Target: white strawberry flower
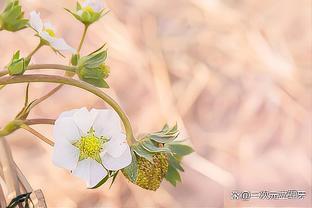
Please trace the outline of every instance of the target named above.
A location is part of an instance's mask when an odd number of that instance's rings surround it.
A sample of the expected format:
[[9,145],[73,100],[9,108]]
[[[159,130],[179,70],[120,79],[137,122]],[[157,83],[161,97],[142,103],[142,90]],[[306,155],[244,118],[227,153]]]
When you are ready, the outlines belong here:
[[104,4],[102,0],[86,0],[82,1],[80,5],[81,5],[81,9],[77,11],[77,14],[81,16],[85,10],[86,11],[87,11],[91,13],[101,13],[99,12],[103,11],[105,5]]
[[86,108],[82,108],[69,111],[63,112],[56,121],[53,131],[53,135],[55,139],[55,144],[52,158],[53,162],[56,166],[64,168],[71,171],[75,175],[84,180],[89,188],[95,186],[108,174],[108,170],[116,171],[128,166],[131,162],[132,158],[129,145],[127,144],[126,137],[122,132],[121,122],[115,111],[108,109],[93,109],[89,112]]
[[56,38],[55,35],[55,29],[52,24],[48,22],[44,23],[42,21],[40,17],[40,13],[35,12],[37,11],[32,11],[30,14],[29,24],[37,33],[38,36],[42,39],[55,50],[58,51],[68,51],[74,54],[76,50],[67,44],[63,38]]

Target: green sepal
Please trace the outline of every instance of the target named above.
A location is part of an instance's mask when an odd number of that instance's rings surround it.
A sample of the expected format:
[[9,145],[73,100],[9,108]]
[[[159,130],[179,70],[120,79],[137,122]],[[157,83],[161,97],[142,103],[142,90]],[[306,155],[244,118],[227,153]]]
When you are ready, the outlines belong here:
[[105,59],[106,61],[107,55],[107,50],[102,50],[104,46],[104,45],[100,47],[100,48],[86,56],[79,58],[77,64],[77,68],[76,72],[81,80],[82,80],[97,87],[104,88],[109,88],[109,86],[105,80],[104,79],[108,77],[109,73],[109,67],[104,64]]
[[177,155],[182,157],[192,153],[193,152],[195,151],[189,146],[184,144],[176,143],[170,143],[165,145],[167,147],[171,150],[171,152]]
[[114,183],[119,172],[119,170],[117,171],[113,174],[114,175],[110,177],[112,177],[112,180],[110,184],[109,189],[111,188]]
[[[79,21],[85,25],[88,26],[97,21],[107,13],[104,13],[103,15],[104,10],[97,12],[83,11],[81,6],[78,2],[76,5],[76,11],[72,11],[66,8],[64,9],[72,15]],[[79,16],[78,11],[82,10],[82,12]]]
[[184,169],[181,165],[181,159],[178,159],[172,155],[169,155],[168,161],[169,159],[169,164],[171,165],[176,169],[180,171],[184,172]]
[[156,142],[164,144],[167,143],[171,142],[175,140],[179,134],[177,127],[177,124],[173,127],[170,129],[168,125],[166,124],[161,131],[153,133],[149,135],[150,139]]
[[71,58],[71,63],[73,66],[77,66],[78,64],[79,58],[80,58],[78,54],[73,54]]
[[153,162],[153,153],[152,153],[148,151],[144,148],[143,147],[141,143],[137,143],[133,145],[132,148],[133,150],[137,155],[142,157],[151,162]]
[[170,152],[170,149],[166,147],[164,147],[156,146],[151,140],[147,138],[148,139],[144,139],[142,142],[142,144],[143,148],[144,148],[148,151],[153,153],[162,152]]
[[138,170],[137,157],[133,150],[131,150],[132,160],[131,164],[128,166],[122,169],[122,172],[127,175],[129,180],[134,183],[137,179],[138,174]]
[[177,184],[177,182],[181,182],[181,177],[179,173],[176,168],[175,168],[169,163],[167,174],[166,173],[165,179],[169,182],[174,186],[178,185]]
[[108,171],[107,175],[95,186],[91,188],[87,188],[90,189],[95,189],[100,187],[108,181],[108,179],[113,178],[113,180],[110,186],[111,187],[115,180],[114,179],[118,173],[118,171]]
[[26,70],[30,61],[30,59],[28,58],[20,58],[20,51],[17,51],[13,56],[10,63],[7,67],[8,69],[9,75],[13,76],[14,75],[22,75]]
[[22,8],[19,4],[19,0],[11,0],[6,6],[4,10],[0,15],[0,31],[3,30],[14,32],[21,30],[27,27],[28,20],[23,18],[24,14],[23,10],[22,12]]

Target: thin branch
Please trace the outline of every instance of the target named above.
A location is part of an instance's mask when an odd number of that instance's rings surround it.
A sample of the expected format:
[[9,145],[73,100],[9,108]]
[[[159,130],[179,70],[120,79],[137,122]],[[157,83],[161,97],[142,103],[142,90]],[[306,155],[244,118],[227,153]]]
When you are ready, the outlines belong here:
[[101,90],[101,89],[97,88],[90,84],[77,80],[70,78],[66,78],[61,76],[51,75],[45,75],[35,74],[33,75],[23,75],[11,77],[6,77],[0,78],[0,85],[4,85],[17,83],[38,82],[57,83],[69,85],[77,87],[83,89],[92,93],[100,98],[105,102],[111,106],[117,113],[122,121],[126,131],[126,135],[129,146],[130,145],[137,141],[134,138],[131,124],[126,114],[125,113],[115,100]]
[[21,125],[21,129],[22,128],[31,133],[37,137],[41,140],[50,145],[50,146],[54,146],[54,142],[49,139],[34,129],[24,124],[25,125]]
[[[74,72],[76,71],[76,67],[72,66],[69,66],[57,64],[33,64],[28,66],[26,71],[29,70],[47,69],[53,69],[62,70],[68,72]],[[8,70],[1,70],[0,73],[0,77],[2,77],[8,74],[9,74]]]
[[85,25],[82,37],[77,50],[77,54],[79,54],[81,49],[86,36],[87,32],[89,26],[87,25]]
[[58,85],[58,86],[54,88],[45,95],[40,98],[36,100],[31,104],[30,109],[34,108],[34,107],[44,101],[51,96],[57,92],[63,85],[64,84],[62,84]]
[[27,121],[26,119],[24,123],[29,126],[33,125],[46,124],[53,125],[55,124],[55,120],[53,119],[28,119]]

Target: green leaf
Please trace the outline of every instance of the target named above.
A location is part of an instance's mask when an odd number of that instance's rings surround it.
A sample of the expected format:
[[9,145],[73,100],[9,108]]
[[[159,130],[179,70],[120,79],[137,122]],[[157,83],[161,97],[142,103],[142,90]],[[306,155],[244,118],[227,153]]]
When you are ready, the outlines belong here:
[[190,147],[190,146],[178,143],[172,143],[164,145],[169,148],[173,153],[179,156],[184,156],[190,154],[195,151]]
[[137,155],[146,159],[151,162],[153,162],[153,153],[152,153],[148,151],[144,148],[142,146],[139,142],[138,144],[133,145],[132,148]]
[[181,177],[178,171],[171,165],[169,165],[167,173],[165,177],[166,180],[170,182],[173,186],[176,186],[177,184],[177,182],[181,182]]
[[169,164],[176,169],[180,170],[180,171],[184,172],[184,170],[180,163],[180,161],[178,159],[171,155],[169,155]]
[[159,147],[155,146],[155,144],[149,139],[144,139],[142,142],[143,149],[144,147],[147,151],[155,153],[160,152],[170,152],[170,149],[166,147]]
[[94,86],[101,88],[109,88],[109,86],[105,80],[101,79],[84,78],[83,78],[82,80]]
[[126,174],[131,182],[135,183],[136,180],[138,175],[138,168],[137,159],[135,154],[132,149],[131,151],[132,159],[132,160],[131,164],[123,169],[124,173]]

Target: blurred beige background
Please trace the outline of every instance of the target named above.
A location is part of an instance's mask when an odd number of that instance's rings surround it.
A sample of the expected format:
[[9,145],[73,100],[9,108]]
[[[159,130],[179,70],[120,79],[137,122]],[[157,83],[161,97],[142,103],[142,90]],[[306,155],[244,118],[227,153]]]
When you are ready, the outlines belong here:
[[[108,62],[111,68],[111,75],[108,79],[111,89],[105,90],[121,104],[131,119],[136,134],[159,130],[166,121],[173,123],[177,120],[182,132],[181,138],[187,138],[197,152],[185,159],[185,171],[182,175],[183,183],[174,188],[165,181],[160,190],[154,193],[133,186],[120,175],[110,191],[107,185],[95,190],[87,190],[83,182],[51,164],[51,148],[21,129],[9,137],[14,158],[34,188],[43,190],[49,207],[160,207],[164,208],[185,207],[189,208],[263,206],[311,207],[311,140],[312,34],[311,0],[173,0],[167,1],[145,0],[106,0],[107,5],[111,12],[90,28],[83,51],[87,53],[106,43],[109,50]],[[77,47],[83,27],[62,8],[74,8],[75,0],[21,0],[27,15],[34,9],[40,11],[43,19],[52,22],[59,32],[72,46]],[[105,106],[100,100],[90,94],[71,87],[65,87],[33,111],[29,118],[56,118],[61,111],[84,106],[100,108]],[[9,61],[13,52],[20,49],[25,56],[35,47],[38,41],[31,30],[27,29],[14,34],[0,32],[0,68],[4,67]],[[296,189],[307,191],[306,200],[289,200],[234,202],[229,197],[232,190],[246,190],[253,191],[270,190],[274,191]],[[8,86],[0,91],[0,126],[11,120],[23,105],[24,85]],[[67,64],[69,60],[55,55],[47,46],[33,57],[33,63],[58,63]],[[32,99],[41,96],[54,86],[50,84],[31,84]],[[38,130],[51,138],[51,126],[37,126]]]

